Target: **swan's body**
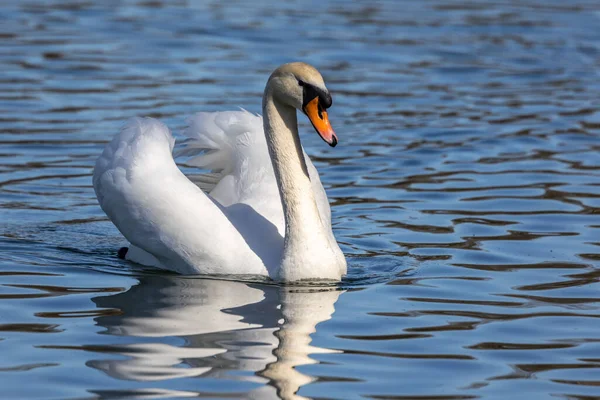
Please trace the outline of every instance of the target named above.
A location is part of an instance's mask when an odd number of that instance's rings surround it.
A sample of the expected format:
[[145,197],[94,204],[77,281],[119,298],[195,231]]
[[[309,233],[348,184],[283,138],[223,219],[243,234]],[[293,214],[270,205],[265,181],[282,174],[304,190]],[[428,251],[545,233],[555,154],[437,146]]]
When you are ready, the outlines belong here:
[[[322,78],[314,68],[300,63],[283,65],[273,73],[267,84],[263,100],[264,120],[245,111],[198,114],[189,120],[187,154],[201,149],[206,151],[190,160],[189,164],[219,172],[187,178],[177,167],[172,156],[174,140],[168,128],[159,121],[149,118],[131,120],[107,146],[95,166],[93,182],[100,205],[115,225],[131,243],[127,258],[143,264],[152,265],[186,274],[239,274],[266,275],[277,280],[293,281],[304,279],[339,279],[346,271],[346,262],[332,234],[330,208],[316,169],[302,150],[297,131],[296,108],[306,111],[321,136],[333,146],[338,141],[328,125],[327,115],[322,106],[317,107],[318,99],[302,99],[316,94],[325,104],[329,99]],[[319,118],[324,117],[327,127],[320,126]]]

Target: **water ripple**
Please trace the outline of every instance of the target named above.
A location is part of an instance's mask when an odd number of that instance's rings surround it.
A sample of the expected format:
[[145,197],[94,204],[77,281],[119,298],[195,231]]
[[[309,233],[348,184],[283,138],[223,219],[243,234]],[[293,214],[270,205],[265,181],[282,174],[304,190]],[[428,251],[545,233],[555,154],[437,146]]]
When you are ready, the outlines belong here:
[[[6,398],[171,398],[175,397],[441,399],[510,398],[596,399],[600,367],[599,314],[600,252],[600,109],[597,96],[600,89],[600,6],[594,1],[457,2],[448,0],[410,1],[242,3],[125,0],[121,2],[8,0],[0,8],[0,258],[0,381]],[[306,59],[321,69],[336,100],[330,115],[341,142],[335,149],[324,148],[314,135],[303,134],[303,143],[320,172],[332,204],[334,231],[350,263],[349,274],[339,286],[278,286],[248,276],[248,282],[180,277],[134,266],[115,258],[115,250],[126,243],[98,206],[91,185],[92,165],[105,144],[127,118],[138,114],[161,118],[179,135],[189,114],[242,107],[258,113],[265,78],[275,65],[295,59]]]

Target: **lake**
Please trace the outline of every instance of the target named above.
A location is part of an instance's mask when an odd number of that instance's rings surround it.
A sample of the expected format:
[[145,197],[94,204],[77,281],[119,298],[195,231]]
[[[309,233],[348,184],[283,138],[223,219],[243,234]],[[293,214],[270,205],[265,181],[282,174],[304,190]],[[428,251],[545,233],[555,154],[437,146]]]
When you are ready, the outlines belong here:
[[[0,397],[7,399],[317,398],[322,399],[599,399],[600,395],[600,2],[590,0],[456,1],[168,1],[3,0],[0,11]],[[349,273],[339,285],[284,285],[182,276],[141,267],[117,258],[116,251],[127,243],[99,207],[90,181],[94,164],[104,146],[130,116],[145,115],[162,119],[179,138],[189,116],[196,112],[242,108],[259,113],[265,80],[277,65],[298,59],[314,65],[323,73],[334,100],[329,116],[340,142],[336,149],[326,146],[303,118],[300,128],[303,144],[319,171],[332,205],[334,232],[348,260]]]

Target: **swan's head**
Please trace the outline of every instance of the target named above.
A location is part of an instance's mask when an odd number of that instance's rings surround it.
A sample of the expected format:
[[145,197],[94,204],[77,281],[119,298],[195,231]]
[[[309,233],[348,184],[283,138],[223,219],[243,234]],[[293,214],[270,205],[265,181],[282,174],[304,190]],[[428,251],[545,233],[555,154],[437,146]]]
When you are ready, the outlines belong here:
[[337,142],[337,137],[330,124],[326,109],[332,105],[332,99],[321,75],[314,67],[308,64],[300,62],[295,62],[282,65],[274,71],[269,79],[267,86],[271,91],[272,95],[280,101],[293,107],[301,111],[307,115],[313,126],[322,139],[332,147],[336,146]]

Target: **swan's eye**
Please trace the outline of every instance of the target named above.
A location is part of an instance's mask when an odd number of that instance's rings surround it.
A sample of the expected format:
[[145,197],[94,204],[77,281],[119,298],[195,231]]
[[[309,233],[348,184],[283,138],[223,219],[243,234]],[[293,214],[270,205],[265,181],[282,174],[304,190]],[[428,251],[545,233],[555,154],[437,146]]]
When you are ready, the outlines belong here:
[[299,86],[304,86],[305,84],[302,80],[298,79],[298,82]]

